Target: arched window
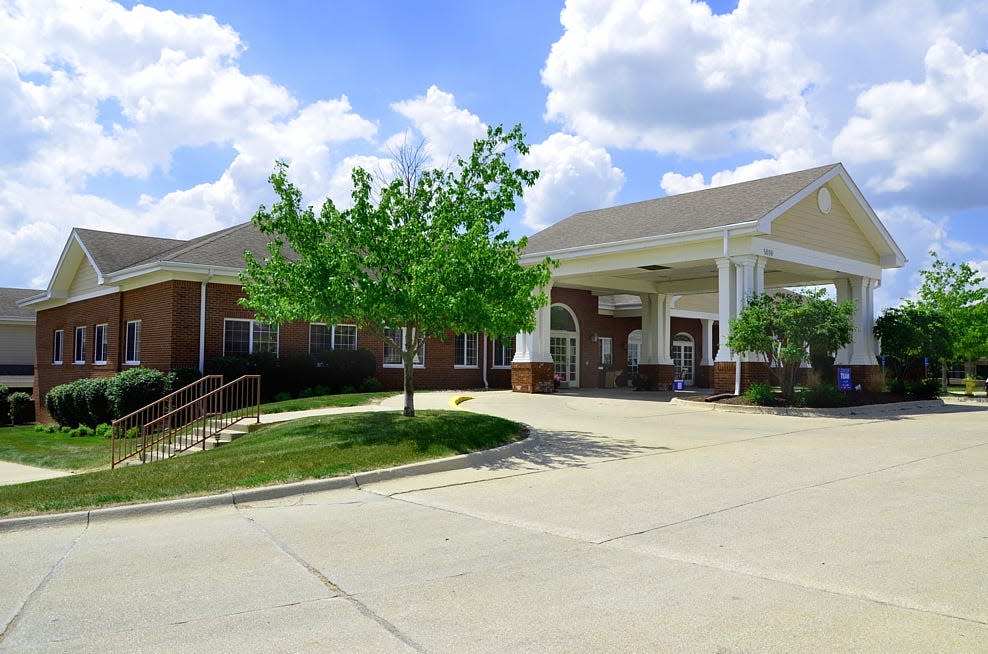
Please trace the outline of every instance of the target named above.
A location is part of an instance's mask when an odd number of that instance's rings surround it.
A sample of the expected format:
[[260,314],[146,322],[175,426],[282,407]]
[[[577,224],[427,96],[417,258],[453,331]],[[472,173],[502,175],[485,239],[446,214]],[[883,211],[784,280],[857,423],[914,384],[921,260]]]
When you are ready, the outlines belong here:
[[579,387],[578,367],[579,355],[579,337],[577,321],[575,315],[568,306],[561,304],[555,304],[550,307],[550,351],[554,364],[554,373],[561,387]]
[[672,357],[675,368],[675,378],[683,380],[685,385],[693,385],[695,377],[695,343],[693,338],[689,333],[680,333],[675,334],[672,345]]

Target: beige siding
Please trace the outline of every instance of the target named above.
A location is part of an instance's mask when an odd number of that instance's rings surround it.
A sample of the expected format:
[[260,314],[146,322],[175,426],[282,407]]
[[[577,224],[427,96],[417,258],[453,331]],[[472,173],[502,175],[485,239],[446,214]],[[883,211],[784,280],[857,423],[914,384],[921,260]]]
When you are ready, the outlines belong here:
[[0,364],[34,365],[35,335],[35,328],[34,324],[20,325],[0,324]]
[[816,193],[812,194],[780,217],[773,221],[771,229],[771,236],[774,240],[877,265],[881,258],[832,191],[832,208],[829,214],[823,214],[818,207]]
[[99,290],[98,279],[95,269],[84,259],[80,265],[70,286],[68,293],[70,298]]

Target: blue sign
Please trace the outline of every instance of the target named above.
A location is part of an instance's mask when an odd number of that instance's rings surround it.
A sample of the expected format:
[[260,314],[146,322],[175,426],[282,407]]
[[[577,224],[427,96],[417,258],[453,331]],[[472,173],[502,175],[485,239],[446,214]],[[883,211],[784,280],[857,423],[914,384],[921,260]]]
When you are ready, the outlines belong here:
[[851,367],[837,367],[838,379],[838,388],[843,391],[850,391],[852,388]]

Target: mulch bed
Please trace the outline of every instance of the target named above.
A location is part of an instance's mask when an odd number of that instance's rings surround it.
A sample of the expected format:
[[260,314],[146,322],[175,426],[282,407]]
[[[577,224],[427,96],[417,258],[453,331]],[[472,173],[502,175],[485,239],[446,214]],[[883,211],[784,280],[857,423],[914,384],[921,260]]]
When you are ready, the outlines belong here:
[[[912,401],[917,398],[898,394],[883,392],[854,391],[846,393],[846,403],[842,406],[851,407]],[[715,401],[720,404],[743,405],[755,406],[755,403],[743,396],[729,397]],[[778,394],[775,407],[790,407],[801,406],[785,400]],[[706,402],[706,398],[702,396],[694,396],[687,399],[694,401]],[[803,407],[807,408],[819,408],[817,407]]]

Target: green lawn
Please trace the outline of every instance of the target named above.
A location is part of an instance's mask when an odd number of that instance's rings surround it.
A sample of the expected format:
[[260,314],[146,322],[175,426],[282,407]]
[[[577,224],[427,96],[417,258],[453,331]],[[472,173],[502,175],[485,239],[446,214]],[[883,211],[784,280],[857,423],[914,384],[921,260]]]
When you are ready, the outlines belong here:
[[309,398],[301,398],[261,404],[261,414],[269,414],[329,407],[348,407],[376,403],[385,398],[393,396],[397,393],[391,392],[356,393],[318,396]]
[[0,517],[68,511],[172,498],[213,494],[236,489],[348,474],[487,449],[518,439],[519,425],[503,419],[460,411],[417,411],[417,418],[403,418],[399,412],[378,412],[316,417],[269,425],[224,447],[146,465],[82,473],[72,476],[0,487]]
[[110,440],[102,437],[80,437],[72,438],[61,432],[52,434],[36,432],[33,425],[0,427],[0,459],[33,466],[69,470],[88,470],[109,466],[110,456]]

